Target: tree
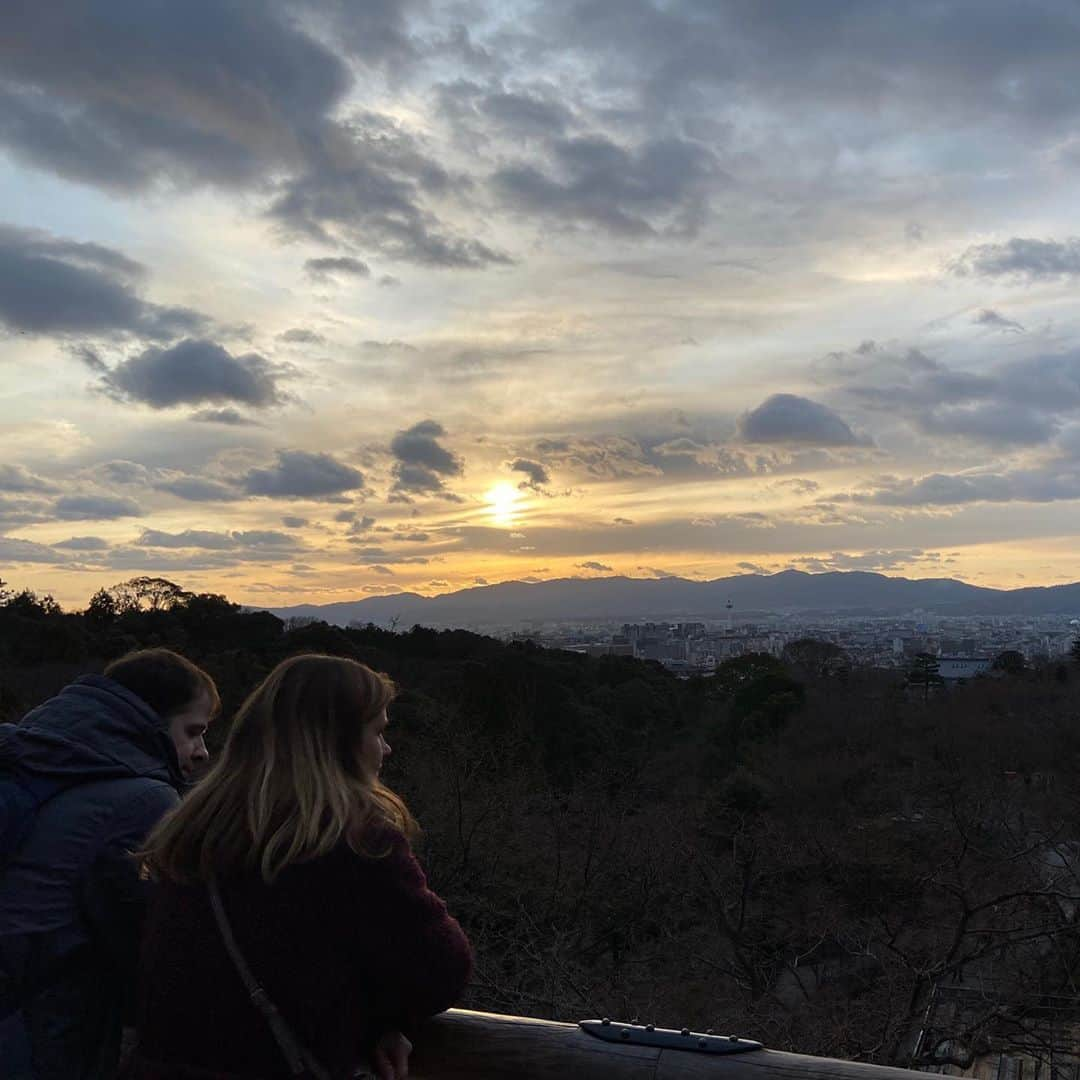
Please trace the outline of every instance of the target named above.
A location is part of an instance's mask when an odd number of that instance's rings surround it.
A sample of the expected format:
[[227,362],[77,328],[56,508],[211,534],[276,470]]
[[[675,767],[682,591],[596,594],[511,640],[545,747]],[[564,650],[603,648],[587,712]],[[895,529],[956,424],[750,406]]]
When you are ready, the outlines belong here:
[[1073,661],[1080,664],[1080,636],[1079,636],[1072,640],[1070,651],[1070,656]]
[[117,616],[117,604],[114,598],[108,590],[103,588],[96,591],[90,599],[85,613],[88,620],[101,625],[107,625],[113,622]]
[[927,703],[931,686],[940,686],[944,682],[939,672],[939,661],[934,655],[926,652],[920,652],[915,655],[912,667],[908,674],[908,683],[923,687],[924,704]]
[[114,602],[118,614],[136,611],[168,611],[187,602],[192,595],[180,586],[164,578],[147,576],[139,576],[114,586],[108,591]]
[[1002,671],[1010,675],[1022,674],[1026,667],[1023,654],[1017,650],[1005,650],[997,655],[992,664],[992,670]]
[[832,642],[811,638],[802,638],[785,645],[782,652],[783,661],[816,681],[841,676],[851,666],[847,655],[841,647]]

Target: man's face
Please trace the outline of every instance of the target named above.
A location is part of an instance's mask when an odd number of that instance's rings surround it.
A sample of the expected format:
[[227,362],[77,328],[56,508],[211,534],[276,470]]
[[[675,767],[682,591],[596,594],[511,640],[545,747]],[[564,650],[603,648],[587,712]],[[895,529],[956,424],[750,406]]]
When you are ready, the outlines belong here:
[[193,779],[210,758],[205,742],[205,736],[209,725],[212,707],[209,699],[205,694],[201,694],[190,703],[183,711],[173,714],[169,719],[169,734],[175,746],[181,770],[186,779]]

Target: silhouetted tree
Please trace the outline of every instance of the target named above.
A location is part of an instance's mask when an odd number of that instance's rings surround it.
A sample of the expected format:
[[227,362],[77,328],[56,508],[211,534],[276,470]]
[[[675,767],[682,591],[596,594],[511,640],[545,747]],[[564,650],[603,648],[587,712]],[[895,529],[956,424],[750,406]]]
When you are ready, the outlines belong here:
[[924,705],[928,700],[931,686],[941,686],[944,681],[939,673],[939,661],[934,655],[926,652],[920,652],[915,655],[912,666],[908,674],[909,683],[923,687]]
[[1023,654],[1017,650],[1005,650],[996,656],[992,664],[992,669],[1004,672],[1011,675],[1021,674],[1027,669]]

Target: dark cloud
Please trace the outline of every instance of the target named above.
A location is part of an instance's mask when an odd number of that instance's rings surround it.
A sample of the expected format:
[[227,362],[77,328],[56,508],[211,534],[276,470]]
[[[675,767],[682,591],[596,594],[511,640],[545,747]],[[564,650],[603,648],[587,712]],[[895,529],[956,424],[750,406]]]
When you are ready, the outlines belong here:
[[257,421],[245,416],[233,408],[224,408],[222,409],[204,409],[192,414],[191,419],[197,422],[219,424],[227,426],[261,426]]
[[982,502],[991,503],[1025,502],[1040,503],[1080,499],[1080,469],[1077,462],[1058,457],[1034,467],[999,470],[988,470],[949,474],[935,473],[916,478],[883,478],[869,490],[834,496],[832,500],[893,507],[913,508],[928,507],[950,507]]
[[73,180],[121,191],[214,186],[276,192],[269,214],[289,230],[325,241],[349,239],[403,259],[439,266],[483,266],[506,258],[478,241],[453,234],[428,204],[451,186],[443,168],[392,122],[366,114],[343,119],[337,114],[357,60],[403,75],[399,66],[418,57],[405,26],[405,4],[304,0],[300,3],[226,4],[197,0],[180,7],[114,0],[108,11],[73,0],[58,0],[47,18],[25,8],[8,13],[0,55],[0,143],[26,162]]
[[0,464],[0,491],[15,493],[54,493],[58,490],[53,483],[18,464]]
[[155,183],[242,183],[256,181],[267,161],[294,161],[350,84],[344,61],[279,15],[277,5],[220,4],[207,0],[196,0],[181,7],[115,0],[107,8],[60,0],[45,13],[26,6],[7,13],[0,57],[8,88],[0,136],[14,153],[30,163],[80,181],[131,191]]
[[589,560],[575,564],[577,568],[596,572],[613,573],[614,571],[612,567],[594,560]]
[[1059,428],[1053,419],[1031,408],[1005,401],[995,401],[972,405],[932,409],[915,419],[918,428],[928,434],[961,438],[991,446],[1027,446],[1048,442]]
[[148,469],[140,463],[124,460],[113,460],[96,465],[96,470],[106,482],[118,484],[141,484],[148,481],[150,474]]
[[688,233],[696,232],[707,216],[709,191],[719,178],[717,165],[710,151],[700,144],[672,137],[647,142],[638,147],[627,148],[602,135],[554,140],[552,145],[554,170],[546,172],[530,162],[499,168],[492,180],[496,192],[513,209],[572,222],[590,224],[624,236],[643,236],[667,229]]
[[276,465],[250,470],[242,481],[247,494],[277,498],[299,498],[320,499],[363,488],[365,483],[363,474],[354,468],[338,461],[329,454],[294,450],[278,450]]
[[283,524],[288,528],[297,529],[306,527],[310,524],[309,519],[294,515],[284,515],[281,519]]
[[141,509],[134,500],[122,497],[103,495],[69,495],[57,499],[53,507],[57,517],[67,520],[108,520],[142,515]]
[[313,258],[305,261],[304,266],[306,273],[312,280],[324,282],[332,279],[337,276],[368,278],[371,274],[370,267],[360,259],[346,256],[332,257]]
[[394,457],[392,494],[407,497],[413,494],[456,498],[446,488],[444,478],[463,475],[464,467],[461,460],[438,441],[447,434],[442,426],[433,420],[426,420],[398,433],[391,442],[390,449]]
[[77,536],[51,544],[52,547],[65,550],[91,552],[108,550],[110,546],[106,539],[95,536],[90,535],[86,536]]
[[511,470],[525,474],[527,478],[519,484],[519,488],[537,490],[550,482],[550,477],[546,468],[541,463],[522,458],[518,458],[509,465]]
[[201,502],[225,502],[236,501],[243,496],[233,487],[220,481],[187,475],[175,475],[159,481],[154,484],[155,489],[188,501]]
[[1080,274],[1080,238],[1069,238],[1063,241],[1041,240],[1015,237],[1002,243],[987,243],[970,247],[947,266],[950,272],[958,276],[975,276],[995,278],[1010,278],[1033,281],[1062,279]]
[[184,549],[191,548],[213,550],[232,550],[238,545],[231,534],[200,530],[186,530],[175,534],[146,528],[136,542],[137,546],[172,549]]
[[67,561],[66,557],[49,546],[22,539],[4,536],[0,536],[0,564],[36,563],[53,564],[60,564]]
[[657,476],[661,474],[660,468],[646,460],[646,454],[639,442],[629,437],[611,435],[592,438],[564,438],[539,440],[535,446],[536,453],[548,463],[598,480],[615,480],[650,475]]
[[280,404],[284,397],[276,384],[286,371],[255,353],[235,357],[221,346],[207,340],[187,339],[169,348],[152,347],[118,365],[102,379],[103,386],[115,396],[145,404],[156,409],[207,402],[231,401],[259,408]]
[[438,268],[480,268],[495,264],[508,264],[513,260],[476,239],[460,236],[447,229],[425,203],[445,196],[460,184],[396,122],[371,112],[353,116],[345,128],[334,134],[306,172],[289,181],[271,206],[268,214],[288,232],[327,244],[347,244],[372,249],[392,258]]
[[499,91],[485,95],[478,103],[479,111],[503,128],[506,133],[514,137],[562,134],[573,119],[573,114],[565,105],[526,93]]
[[759,406],[739,418],[737,426],[738,437],[749,443],[788,444],[823,447],[853,446],[861,443],[847,423],[828,407],[806,398],[791,394],[774,394]]
[[325,344],[326,339],[318,333],[308,328],[293,328],[277,336],[279,341],[291,344],[307,344],[320,345]]
[[1021,333],[1025,332],[1024,327],[1017,322],[1008,319],[992,309],[982,309],[973,317],[973,323],[977,325],[986,326],[1004,331]]
[[[167,340],[186,333],[197,332],[207,324],[206,318],[188,308],[156,306],[139,298],[132,283],[141,276],[141,268],[120,253],[96,244],[81,244],[39,232],[0,226],[0,322],[13,330],[34,334],[128,334],[153,340]],[[97,355],[92,350],[84,351],[82,358],[86,363]]]

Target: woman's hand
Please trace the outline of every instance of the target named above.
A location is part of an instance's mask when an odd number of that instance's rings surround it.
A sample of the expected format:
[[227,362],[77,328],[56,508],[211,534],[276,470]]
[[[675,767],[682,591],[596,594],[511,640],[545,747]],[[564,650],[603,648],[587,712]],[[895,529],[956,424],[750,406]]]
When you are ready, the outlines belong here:
[[384,1033],[377,1041],[373,1055],[373,1064],[379,1080],[404,1080],[408,1075],[408,1059],[413,1047],[410,1041],[400,1031],[390,1031]]

